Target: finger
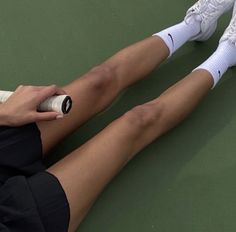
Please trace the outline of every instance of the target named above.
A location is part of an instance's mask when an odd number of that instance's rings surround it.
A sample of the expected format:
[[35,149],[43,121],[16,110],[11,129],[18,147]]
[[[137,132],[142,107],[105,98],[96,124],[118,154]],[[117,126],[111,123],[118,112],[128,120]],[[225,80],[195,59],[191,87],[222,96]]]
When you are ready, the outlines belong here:
[[21,88],[22,90],[23,85],[19,85],[15,90],[15,92],[20,90]]
[[43,112],[39,113],[35,113],[34,117],[35,121],[49,121],[63,118],[63,115],[56,112]]
[[56,94],[57,92],[57,86],[53,85],[45,87],[44,87],[41,89],[40,90],[37,94],[38,101],[41,103],[42,102],[47,99],[47,98],[52,96]]
[[61,88],[58,88],[57,93],[55,94],[60,95],[66,95],[67,94],[65,90]]
[[60,88],[55,85],[51,85],[51,86],[44,87],[39,93],[40,98],[44,100],[49,97],[53,96],[54,95],[60,95],[65,94],[65,91],[64,90]]
[[66,94],[65,90],[64,90],[56,85],[50,85],[52,86],[47,86],[47,88],[52,88],[54,92],[54,95],[61,95]]
[[56,88],[56,93],[54,94],[59,95],[66,95],[66,94],[65,90],[57,86],[56,85],[57,90]]

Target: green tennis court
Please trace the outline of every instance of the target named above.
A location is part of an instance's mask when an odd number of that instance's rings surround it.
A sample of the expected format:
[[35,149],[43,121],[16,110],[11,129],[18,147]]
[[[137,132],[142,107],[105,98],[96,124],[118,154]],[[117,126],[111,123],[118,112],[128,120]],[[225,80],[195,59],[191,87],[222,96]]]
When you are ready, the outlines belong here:
[[[101,195],[78,231],[83,232],[217,232],[227,231],[232,232],[236,231],[236,142],[236,69],[228,71],[220,83],[186,121],[169,133],[143,150],[112,182]],[[156,32],[181,20],[189,6],[193,4],[193,0],[188,1],[184,0],[173,1],[159,0],[123,0],[119,1],[111,0],[43,0],[39,1],[25,0],[9,0],[0,2],[0,66],[1,90],[14,90],[17,85],[21,84],[44,85],[53,84],[64,85],[81,75],[93,66],[98,64],[123,47],[142,39]],[[229,13],[221,19],[216,34],[208,41],[204,43],[189,43],[181,49],[169,60],[145,79],[123,92],[110,108],[86,124],[54,150],[48,164],[54,162],[85,142],[112,121],[134,106],[143,103],[156,97],[168,87],[183,77],[207,58],[216,48],[218,41],[229,21]]]

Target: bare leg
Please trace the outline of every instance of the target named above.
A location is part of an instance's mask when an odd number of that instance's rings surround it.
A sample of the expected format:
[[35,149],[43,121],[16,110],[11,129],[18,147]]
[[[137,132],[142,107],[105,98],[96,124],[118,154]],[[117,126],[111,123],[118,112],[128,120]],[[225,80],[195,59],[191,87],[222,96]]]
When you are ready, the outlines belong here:
[[122,50],[102,64],[94,68],[86,74],[63,88],[73,99],[73,108],[70,114],[65,117],[64,119],[55,121],[38,123],[39,128],[42,136],[44,154],[46,153],[62,139],[76,129],[83,123],[109,105],[120,92],[125,88],[139,80],[149,73],[160,63],[167,58],[169,51],[166,45],[159,37],[155,36],[156,37],[151,37],[128,47]]
[[180,122],[195,108],[200,101],[207,93],[213,85],[213,79],[207,71],[199,70],[192,73],[169,89],[156,99],[143,105],[136,107],[112,123],[96,136],[56,164],[49,168],[49,172],[57,176],[65,191],[69,201],[71,213],[70,227],[68,231],[74,231],[84,217],[99,194],[113,177],[117,174],[134,155],[147,145]]

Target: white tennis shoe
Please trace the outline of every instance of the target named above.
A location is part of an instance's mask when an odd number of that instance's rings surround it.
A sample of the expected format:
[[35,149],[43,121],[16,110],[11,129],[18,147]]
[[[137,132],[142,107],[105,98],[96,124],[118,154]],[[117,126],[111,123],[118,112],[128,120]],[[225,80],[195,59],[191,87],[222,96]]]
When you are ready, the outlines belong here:
[[[190,39],[193,40],[200,41],[204,41],[210,38],[211,36],[215,31],[217,27],[217,22],[219,17],[232,8],[235,1],[236,0],[200,0],[194,4],[187,12],[185,19],[185,22],[188,24],[192,23],[194,19],[195,20],[199,21],[201,25],[201,29],[200,33],[192,38]],[[235,28],[234,33],[236,30]]]
[[236,45],[236,3],[235,1],[234,8],[232,18],[229,25],[226,29],[223,35],[220,40],[220,42],[222,42],[228,40],[235,45]]

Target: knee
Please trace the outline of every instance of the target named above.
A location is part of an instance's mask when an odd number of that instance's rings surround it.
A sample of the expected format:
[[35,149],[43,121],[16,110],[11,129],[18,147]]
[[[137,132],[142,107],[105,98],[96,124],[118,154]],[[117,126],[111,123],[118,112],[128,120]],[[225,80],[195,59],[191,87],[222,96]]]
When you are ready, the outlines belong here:
[[107,89],[115,88],[116,84],[115,83],[115,74],[114,70],[110,66],[102,64],[91,69],[85,76],[89,84],[93,91],[104,91]]
[[163,111],[164,106],[163,106],[162,102],[156,102],[154,103],[148,103],[138,106],[135,107],[129,111],[124,115],[124,118],[128,124],[134,127],[139,130],[142,130],[146,128],[150,127],[159,123],[160,122]]

